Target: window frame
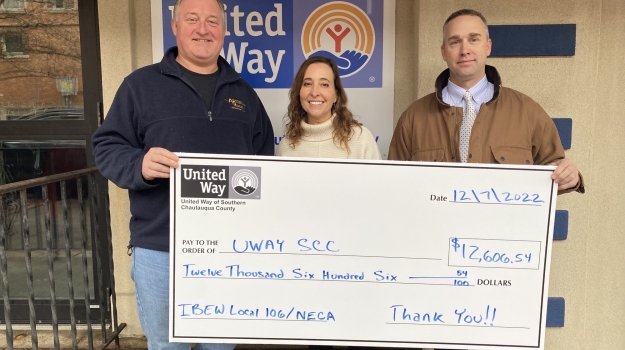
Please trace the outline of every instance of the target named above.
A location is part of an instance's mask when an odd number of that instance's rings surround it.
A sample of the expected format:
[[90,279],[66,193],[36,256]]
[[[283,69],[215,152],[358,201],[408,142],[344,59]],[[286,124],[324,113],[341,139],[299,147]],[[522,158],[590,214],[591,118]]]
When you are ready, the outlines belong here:
[[15,0],[13,1],[17,1],[18,6],[16,7],[6,7],[6,0],[5,1],[5,2],[0,5],[0,12],[25,12],[26,2],[25,0]]
[[[25,53],[24,36],[25,34],[21,32],[16,32],[8,31],[0,33],[0,47],[2,55],[1,58],[4,59],[17,59],[15,58],[26,59],[31,57]],[[7,42],[7,35],[14,35],[19,36],[20,40],[20,45],[21,51],[8,51]]]
[[[50,1],[45,7],[46,10],[52,12],[63,12],[76,11],[77,9],[77,0],[51,0]],[[63,7],[57,7],[57,2],[59,2],[60,1],[63,3]],[[67,4],[71,2],[72,6],[70,7],[66,7],[66,3]]]

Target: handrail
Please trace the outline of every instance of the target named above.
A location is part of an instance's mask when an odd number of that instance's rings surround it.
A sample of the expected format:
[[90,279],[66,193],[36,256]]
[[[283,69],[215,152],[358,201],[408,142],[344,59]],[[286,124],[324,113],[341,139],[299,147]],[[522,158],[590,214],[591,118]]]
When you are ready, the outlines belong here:
[[[58,311],[63,310],[65,316],[68,310],[71,329],[72,347],[77,349],[77,312],[83,312],[75,302],[74,282],[72,258],[78,250],[82,265],[84,300],[84,313],[82,319],[86,320],[89,349],[94,349],[94,344],[91,311],[91,287],[89,279],[89,259],[92,259],[93,278],[95,278],[93,299],[97,302],[102,333],[101,343],[99,349],[105,349],[114,341],[119,348],[119,335],[126,326],[117,319],[117,311],[112,239],[110,226],[109,200],[104,185],[97,180],[100,171],[95,167],[52,175],[4,185],[0,185],[0,197],[10,192],[19,192],[19,196],[10,199],[10,209],[3,208],[5,201],[0,200],[0,287],[3,291],[4,317],[7,350],[13,350],[13,328],[11,320],[11,307],[12,301],[9,297],[9,273],[8,266],[16,266],[7,263],[7,248],[11,250],[10,243],[21,238],[23,243],[16,251],[23,250],[26,266],[28,293],[28,306],[32,349],[39,349],[37,330],[37,322],[41,322],[41,308],[36,307],[35,290],[33,281],[34,271],[43,271],[41,264],[33,264],[33,260],[42,261],[41,257],[34,258],[30,255],[33,250],[46,251],[50,290],[50,306],[55,350],[61,348],[58,332],[59,320]],[[53,251],[59,251],[63,242],[65,249],[65,264],[67,268],[67,281],[69,308],[57,304],[55,273],[55,257],[61,259],[61,255],[55,256]],[[21,224],[20,228],[9,226],[8,232],[4,220],[5,214],[12,221],[18,221],[21,214]],[[27,190],[39,187],[41,191],[31,201],[28,197]],[[31,225],[31,221],[40,223],[42,207],[44,212],[43,220],[45,227],[38,225]],[[54,199],[50,199],[48,185],[54,185]],[[76,193],[72,194],[72,199],[68,199],[68,188],[76,188]],[[81,243],[75,244],[74,240],[79,238]],[[79,223],[75,222],[78,214]],[[60,196],[56,193],[60,188]],[[41,239],[45,236],[45,244]],[[87,243],[90,236],[91,244]],[[63,344],[66,348],[70,344]]]
[[33,179],[2,185],[0,185],[0,195],[7,193],[19,191],[34,187],[41,186],[62,181],[64,181],[87,175],[93,174],[98,172],[98,169],[95,167],[80,170],[68,172],[60,174],[51,175]]

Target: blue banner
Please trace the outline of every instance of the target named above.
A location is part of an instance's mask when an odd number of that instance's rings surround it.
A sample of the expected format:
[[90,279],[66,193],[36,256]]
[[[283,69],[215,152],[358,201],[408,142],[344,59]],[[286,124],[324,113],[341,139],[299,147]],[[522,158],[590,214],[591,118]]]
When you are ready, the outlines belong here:
[[[381,88],[383,84],[383,41],[384,5],[383,0],[361,0],[339,1],[314,0],[302,1],[287,0],[277,1],[236,0],[226,0],[227,30],[222,56],[255,88],[268,89],[290,88],[296,72],[302,62],[307,58],[314,55],[320,55],[333,58],[339,66],[343,83],[346,88]],[[163,38],[165,50],[175,45],[175,38],[171,30],[171,21],[174,0],[162,0],[163,20]]]

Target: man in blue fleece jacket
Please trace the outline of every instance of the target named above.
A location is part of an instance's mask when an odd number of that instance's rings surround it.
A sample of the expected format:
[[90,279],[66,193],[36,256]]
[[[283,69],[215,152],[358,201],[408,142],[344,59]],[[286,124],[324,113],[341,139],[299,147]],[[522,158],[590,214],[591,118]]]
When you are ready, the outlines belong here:
[[[93,136],[93,150],[99,171],[118,186],[129,190],[131,215],[130,227],[131,235],[130,244],[133,248],[131,276],[135,282],[137,303],[142,328],[148,340],[149,349],[189,349],[189,344],[168,343],[169,263],[169,167],[178,167],[178,158],[173,152],[254,155],[274,155],[274,141],[272,125],[262,104],[256,93],[220,55],[223,46],[226,29],[224,5],[218,0],[176,0],[171,27],[176,37],[177,46],[169,49],[160,63],[139,69],[127,77],[119,88],[104,123]],[[235,345],[223,344],[200,344],[194,349],[231,350]]]

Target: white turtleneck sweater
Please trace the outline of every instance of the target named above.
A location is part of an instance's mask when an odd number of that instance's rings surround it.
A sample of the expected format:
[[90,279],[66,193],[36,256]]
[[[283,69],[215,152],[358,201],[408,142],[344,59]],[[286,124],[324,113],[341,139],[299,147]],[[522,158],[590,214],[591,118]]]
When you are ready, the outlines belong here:
[[371,131],[364,127],[352,127],[353,133],[349,142],[350,152],[334,143],[333,136],[334,128],[332,124],[334,116],[327,121],[321,124],[315,125],[311,125],[302,121],[303,135],[299,142],[294,149],[289,145],[289,140],[285,138],[279,144],[276,152],[276,156],[323,158],[364,159],[370,159],[377,160],[381,159],[381,155]]

